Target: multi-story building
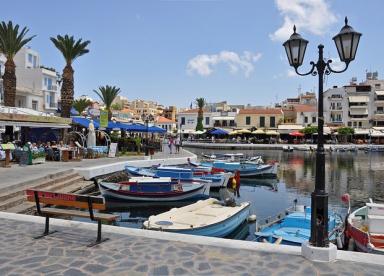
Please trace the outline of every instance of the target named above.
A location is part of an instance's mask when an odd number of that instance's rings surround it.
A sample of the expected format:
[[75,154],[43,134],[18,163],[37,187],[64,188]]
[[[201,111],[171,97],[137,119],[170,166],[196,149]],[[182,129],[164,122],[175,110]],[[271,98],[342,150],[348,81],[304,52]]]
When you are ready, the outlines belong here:
[[276,129],[278,124],[282,123],[284,119],[283,112],[281,108],[257,108],[253,109],[241,109],[237,115],[235,121],[238,128],[247,128],[245,129],[254,128]]
[[163,112],[163,116],[168,119],[176,122],[177,108],[176,106],[169,106],[169,107],[164,109]]
[[152,101],[148,101],[138,99],[131,101],[129,104],[129,109],[133,110],[138,114],[143,117],[150,115],[151,115],[154,117],[158,115],[159,115],[158,106],[159,106],[156,102]]
[[331,126],[347,126],[357,128],[364,128],[366,129],[375,126],[384,126],[384,80],[377,80],[378,75],[377,72],[373,73],[369,72],[365,81],[359,84],[355,84],[355,79],[348,85],[341,87],[334,86],[334,87],[324,92],[324,111],[325,123]]
[[297,97],[291,98],[287,98],[287,99],[283,101],[282,105],[294,105],[298,104],[309,105],[317,105],[317,101],[316,94],[311,92],[305,92],[307,93],[302,93]]
[[[191,109],[182,111],[177,114],[177,121],[180,128],[181,132],[186,133],[192,133],[195,131],[197,124],[198,110],[197,108],[195,109]],[[206,109],[205,109],[203,113],[203,127],[206,129],[213,127],[213,123],[211,119],[213,113]]]
[[[42,66],[41,67],[39,54],[35,51],[27,47],[23,47],[14,57],[14,61],[16,65],[16,97],[15,106],[28,108],[39,111],[50,112],[56,112],[58,105],[58,101],[60,97],[58,84],[58,75],[55,69]],[[0,66],[4,73],[4,68],[5,57],[0,55]]]
[[120,95],[119,95],[114,99],[113,104],[117,104],[121,106],[123,108],[121,109],[129,108],[129,103],[128,98]]

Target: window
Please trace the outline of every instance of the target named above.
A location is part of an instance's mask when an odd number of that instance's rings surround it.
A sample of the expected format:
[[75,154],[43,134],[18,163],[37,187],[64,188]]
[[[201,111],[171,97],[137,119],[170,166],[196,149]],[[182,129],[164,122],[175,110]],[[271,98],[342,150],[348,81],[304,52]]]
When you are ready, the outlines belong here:
[[33,56],[33,68],[36,68],[37,66],[37,57],[35,56]]
[[306,115],[304,118],[304,123],[308,123],[308,117]]
[[33,100],[32,101],[32,109],[34,110],[38,110],[38,102]]
[[312,123],[316,123],[316,117],[312,117]]
[[33,62],[33,58],[32,54],[28,54],[28,62],[32,64]]
[[352,123],[350,122],[348,122],[348,126],[351,127],[352,125]]
[[180,125],[185,125],[185,117],[181,117],[181,121]]
[[375,88],[380,88],[381,86],[380,82],[379,84],[375,84]]
[[266,117],[262,116],[260,118],[260,127],[265,127],[265,118]]
[[209,125],[210,123],[210,118],[209,117],[205,117],[205,125]]
[[359,127],[361,128],[362,126],[362,122],[358,122]]
[[274,117],[270,117],[270,125],[271,129],[273,127],[275,127],[275,117],[273,116]]
[[246,118],[246,125],[250,125],[251,123],[251,118],[252,117],[248,116]]

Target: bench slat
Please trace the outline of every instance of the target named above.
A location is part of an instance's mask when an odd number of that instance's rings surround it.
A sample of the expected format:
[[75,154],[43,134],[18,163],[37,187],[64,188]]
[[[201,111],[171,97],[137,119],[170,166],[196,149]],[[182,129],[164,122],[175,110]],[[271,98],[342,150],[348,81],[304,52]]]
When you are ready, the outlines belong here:
[[53,192],[43,191],[29,189],[26,190],[27,200],[31,202],[35,202],[34,192],[37,191],[39,200],[40,203],[54,205],[70,207],[74,207],[84,209],[88,209],[88,198],[91,200],[93,209],[104,210],[106,209],[105,202],[103,197],[89,196],[74,194],[57,193]]
[[[66,209],[61,209],[49,207],[45,207],[40,209],[43,214],[58,215],[75,216],[80,217],[89,218],[89,212],[87,211],[72,210]],[[111,221],[115,221],[119,216],[117,215],[101,213],[94,213],[94,216],[95,220]]]

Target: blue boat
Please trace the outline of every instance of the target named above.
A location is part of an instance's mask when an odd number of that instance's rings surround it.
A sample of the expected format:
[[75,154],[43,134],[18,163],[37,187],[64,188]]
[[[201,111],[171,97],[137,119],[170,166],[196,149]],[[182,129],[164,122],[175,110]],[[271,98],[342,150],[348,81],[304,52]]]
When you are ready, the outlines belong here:
[[[263,226],[256,228],[257,232],[255,233],[256,241],[260,242],[279,243],[291,245],[301,246],[302,243],[309,240],[310,236],[311,222],[311,207],[302,207],[300,211],[300,206],[297,206],[296,210],[284,217],[283,215],[278,216],[276,220],[269,221]],[[336,243],[336,239],[341,236],[343,229],[343,221],[341,217],[334,213],[330,213],[328,222],[329,240]]]
[[225,171],[229,172],[233,172],[240,171],[240,177],[247,177],[270,176],[277,176],[277,164],[259,164],[251,162],[236,162],[216,161],[211,162],[203,162],[199,165],[203,166],[226,170]]
[[230,177],[233,177],[232,173],[219,173],[215,174],[205,173],[199,173],[190,168],[168,167],[159,166],[159,167],[151,169],[142,168],[138,168],[133,166],[125,166],[126,172],[133,176],[140,176],[163,177],[167,177],[184,181],[211,181],[211,188],[226,187]]
[[150,216],[148,220],[143,223],[143,227],[146,229],[171,232],[185,234],[197,235],[215,237],[226,237],[239,227],[249,216],[250,202],[244,202],[239,204],[227,205],[213,198],[210,198],[206,200],[201,200],[193,204],[179,208],[174,208],[167,212],[154,216]]

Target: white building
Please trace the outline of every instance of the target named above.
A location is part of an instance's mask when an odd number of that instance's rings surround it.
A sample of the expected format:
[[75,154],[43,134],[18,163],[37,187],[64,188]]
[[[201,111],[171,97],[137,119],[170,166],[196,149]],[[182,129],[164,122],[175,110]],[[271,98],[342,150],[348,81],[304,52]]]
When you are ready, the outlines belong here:
[[344,126],[367,129],[376,126],[384,126],[384,80],[377,80],[377,74],[367,73],[367,80],[359,84],[352,82],[348,85],[341,87],[334,86],[323,93],[324,104],[324,111],[325,123],[330,126]]
[[[227,129],[227,130],[231,130],[237,126],[235,120],[237,112],[228,111],[216,112],[211,112],[204,109],[203,118],[203,125],[204,129],[209,129],[215,127]],[[189,109],[191,110],[180,111],[177,115],[177,121],[179,125],[182,132],[185,133],[193,133],[195,130],[197,125],[198,109]]]
[[[57,84],[58,77],[55,69],[43,67],[40,63],[40,57],[38,53],[30,48],[24,47],[17,54],[14,59],[16,67],[16,77],[17,81],[15,106],[18,107],[29,108],[34,110],[54,113],[57,109],[57,105],[59,97],[59,88]],[[5,56],[0,55],[0,65],[3,74],[4,72]],[[3,94],[1,98],[3,101]]]

